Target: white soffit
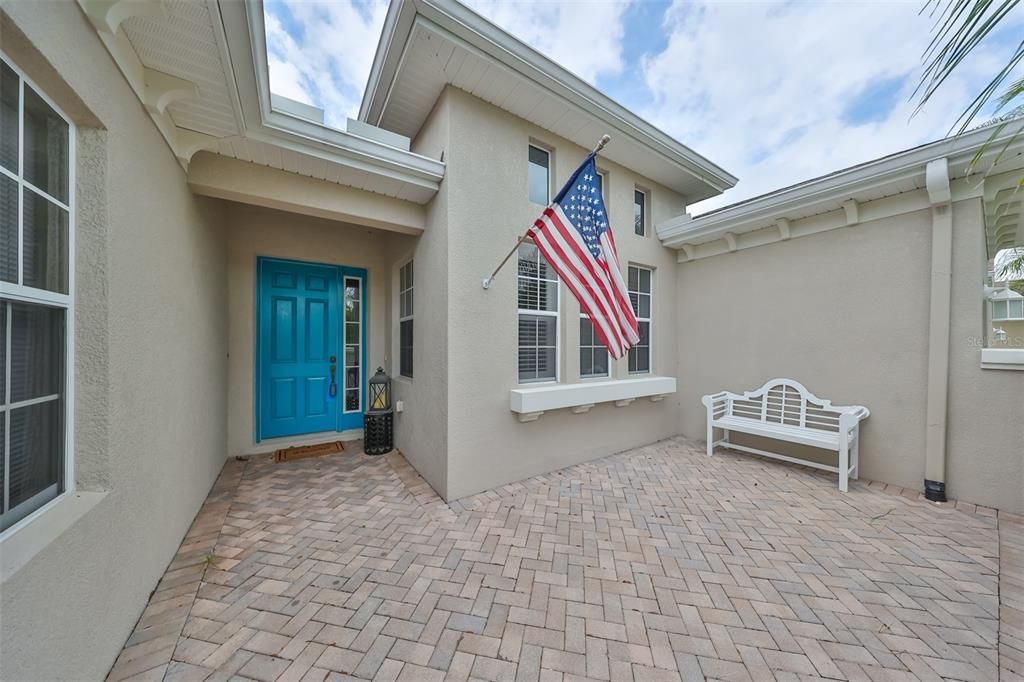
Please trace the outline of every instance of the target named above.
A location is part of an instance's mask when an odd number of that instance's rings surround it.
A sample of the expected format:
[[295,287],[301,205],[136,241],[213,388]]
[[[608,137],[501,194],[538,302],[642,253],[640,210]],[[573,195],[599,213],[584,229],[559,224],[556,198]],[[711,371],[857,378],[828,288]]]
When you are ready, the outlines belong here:
[[[954,200],[975,196],[984,198],[990,255],[994,246],[1024,243],[1020,203],[1022,190],[1016,188],[1024,162],[1024,137],[1010,140],[1014,126],[992,138],[994,128],[986,127],[917,147],[718,209],[696,217],[685,214],[659,224],[656,232],[665,246],[681,249],[680,262],[774,242],[929,207],[932,202],[927,192],[926,167],[931,160],[947,159]],[[987,142],[987,149],[972,171],[971,161]]]
[[567,139],[589,150],[605,132],[613,139],[601,155],[684,195],[690,203],[715,195],[736,184],[736,178],[599,92],[593,87],[454,0],[392,0],[360,112],[359,119],[409,137],[415,137],[445,86],[449,84]]
[[121,28],[144,66],[194,84],[197,90],[195,97],[183,97],[169,104],[168,110],[175,124],[179,127],[218,137],[225,137],[239,134],[241,130],[233,107],[226,65],[222,58],[209,6],[206,2],[183,0],[164,0],[166,14],[153,16],[132,16],[121,22]]
[[273,109],[266,70],[266,51],[262,3],[258,0],[221,2],[214,0],[77,0],[107,48],[184,168],[193,154],[201,150],[421,204],[432,199],[444,174],[444,164],[364,134],[335,130],[286,109]]

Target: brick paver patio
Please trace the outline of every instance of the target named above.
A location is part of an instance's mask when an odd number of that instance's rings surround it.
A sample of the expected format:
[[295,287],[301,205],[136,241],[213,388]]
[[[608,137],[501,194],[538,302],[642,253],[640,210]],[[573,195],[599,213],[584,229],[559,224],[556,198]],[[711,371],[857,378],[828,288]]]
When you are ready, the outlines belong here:
[[[1001,543],[994,511],[934,504],[860,481],[840,495],[832,478],[807,469],[724,452],[707,459],[700,444],[674,439],[528,480],[446,506],[397,454],[376,458],[350,453],[278,464],[265,457],[228,463],[111,672],[110,679],[224,680],[229,679],[527,680],[828,679],[875,680],[925,679],[1009,680],[1022,673],[1024,542],[1019,517]],[[1000,638],[1000,561],[1007,604]]]

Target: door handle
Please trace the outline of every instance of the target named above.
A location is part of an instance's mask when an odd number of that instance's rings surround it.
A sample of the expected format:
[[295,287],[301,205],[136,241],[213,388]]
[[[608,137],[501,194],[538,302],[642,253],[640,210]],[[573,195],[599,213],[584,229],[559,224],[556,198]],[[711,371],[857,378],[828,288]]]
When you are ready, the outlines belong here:
[[330,373],[329,396],[333,398],[337,396],[337,386],[335,377],[336,375],[336,365],[334,364],[336,360],[335,356],[331,356],[330,359],[331,364],[329,368]]

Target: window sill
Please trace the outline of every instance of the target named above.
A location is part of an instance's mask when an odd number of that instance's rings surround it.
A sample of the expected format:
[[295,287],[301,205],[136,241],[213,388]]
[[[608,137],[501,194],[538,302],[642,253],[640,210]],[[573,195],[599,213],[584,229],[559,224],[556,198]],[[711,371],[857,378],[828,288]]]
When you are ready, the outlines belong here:
[[33,558],[88,513],[107,496],[107,492],[90,492],[74,491],[63,494],[7,530],[0,538],[0,584],[4,583],[13,576]]
[[618,407],[625,407],[639,398],[649,398],[653,401],[659,401],[666,395],[676,393],[676,379],[672,377],[649,376],[617,380],[588,381],[575,384],[555,384],[526,388],[515,388],[510,390],[510,409],[519,416],[521,422],[535,421],[546,411],[570,408],[576,413],[583,413],[600,403],[613,402]]
[[982,349],[981,354],[981,369],[995,369],[1024,371],[1024,349],[1010,348],[1003,349]]

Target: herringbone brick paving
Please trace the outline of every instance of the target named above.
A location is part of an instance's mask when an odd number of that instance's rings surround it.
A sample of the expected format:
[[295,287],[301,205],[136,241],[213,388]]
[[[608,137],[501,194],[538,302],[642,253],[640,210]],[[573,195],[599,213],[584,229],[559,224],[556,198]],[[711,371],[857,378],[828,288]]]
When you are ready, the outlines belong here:
[[[229,462],[114,666],[108,679],[254,680],[655,680],[936,679],[989,680],[1021,674],[1021,610],[1000,640],[999,603],[1000,541],[994,511],[931,505],[911,494],[895,495],[860,482],[841,495],[830,478],[811,470],[724,452],[707,459],[700,444],[678,438],[517,483],[446,506],[397,453],[377,459],[351,453],[279,464],[265,458]],[[1014,607],[1021,609],[1022,564],[1015,565]],[[1021,534],[1012,543],[1020,559]]]

